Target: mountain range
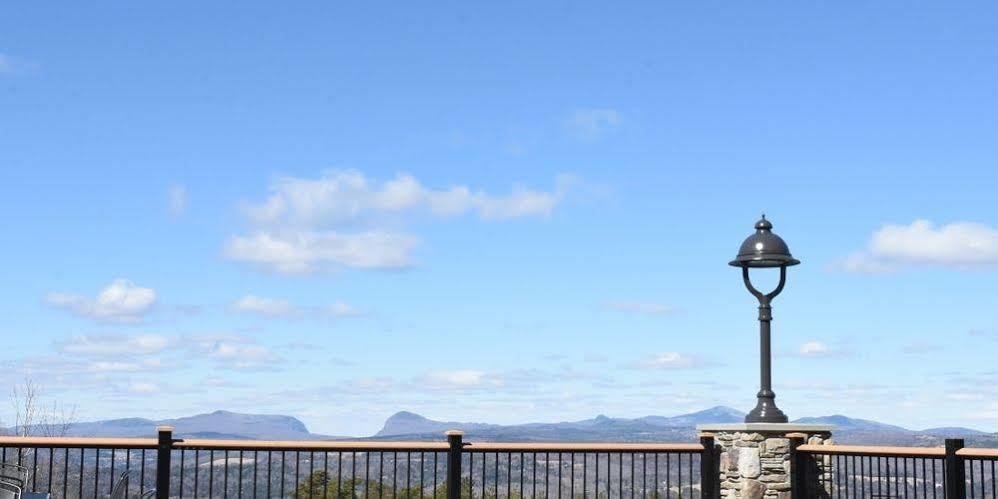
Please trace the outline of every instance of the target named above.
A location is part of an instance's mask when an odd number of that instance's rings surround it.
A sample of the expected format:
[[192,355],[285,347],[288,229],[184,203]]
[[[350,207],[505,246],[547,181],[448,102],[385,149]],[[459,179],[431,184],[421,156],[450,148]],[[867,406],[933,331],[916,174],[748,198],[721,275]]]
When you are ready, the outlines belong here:
[[[443,432],[450,429],[464,430],[466,440],[544,442],[542,441],[687,442],[697,439],[696,426],[700,424],[742,422],[745,414],[729,407],[719,406],[700,411],[674,416],[648,416],[637,418],[614,418],[601,415],[594,418],[577,421],[504,425],[479,422],[436,421],[411,412],[401,411],[389,417],[379,432],[369,437],[338,437],[311,433],[301,421],[291,416],[245,414],[221,411],[173,419],[156,420],[140,418],[131,418],[75,423],[68,430],[67,436],[118,437],[153,437],[155,426],[168,425],[175,427],[175,435],[180,438],[212,438],[278,440],[320,440],[341,439],[364,440],[440,440]],[[998,447],[998,434],[960,427],[945,427],[915,430],[878,422],[839,415],[798,418],[795,423],[835,425],[834,440],[839,443],[920,446],[939,446],[947,438],[964,438],[969,446]],[[51,434],[51,428],[31,427],[31,433],[37,435]]]
[[[153,437],[157,426],[165,425],[174,427],[176,436],[190,438],[236,439],[282,440],[306,440],[335,438],[329,436],[312,434],[301,421],[291,416],[246,414],[220,410],[214,412],[173,419],[154,420],[142,418],[127,418],[74,423],[70,426],[65,436],[108,437]],[[54,428],[41,425],[33,425],[28,433],[35,435],[50,435],[58,433]],[[15,433],[16,428],[6,428],[7,433]]]

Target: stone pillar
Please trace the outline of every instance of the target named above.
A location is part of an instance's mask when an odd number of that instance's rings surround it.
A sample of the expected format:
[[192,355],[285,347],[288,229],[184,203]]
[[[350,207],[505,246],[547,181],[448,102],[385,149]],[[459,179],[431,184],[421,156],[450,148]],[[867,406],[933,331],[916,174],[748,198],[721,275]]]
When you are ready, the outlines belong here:
[[[830,445],[833,426],[825,425],[756,423],[716,424],[700,425],[696,428],[702,433],[713,434],[719,455],[720,498],[773,499],[791,499],[791,479],[790,440],[788,435],[794,433],[807,434],[807,444]],[[818,473],[826,473],[822,468]]]

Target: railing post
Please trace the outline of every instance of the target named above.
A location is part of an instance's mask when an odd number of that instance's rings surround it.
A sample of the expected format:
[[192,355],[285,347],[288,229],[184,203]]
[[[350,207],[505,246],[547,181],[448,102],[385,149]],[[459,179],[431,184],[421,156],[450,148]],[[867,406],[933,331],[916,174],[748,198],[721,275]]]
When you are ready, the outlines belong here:
[[802,498],[807,497],[808,489],[809,473],[808,458],[807,454],[799,451],[798,447],[804,444],[806,435],[796,433],[792,433],[787,435],[790,441],[790,452],[789,456],[791,467],[791,498]]
[[173,432],[174,428],[170,426],[160,426],[156,428],[158,434],[156,476],[156,499],[168,499],[170,494],[171,454],[174,441],[173,436]]
[[964,439],[945,439],[945,474],[944,478],[947,498],[961,498],[966,497],[966,476],[964,459],[955,453],[964,447]]
[[463,432],[458,430],[450,430],[445,432],[449,445],[447,465],[447,499],[460,499],[462,454],[463,444]]
[[701,433],[700,438],[700,442],[703,447],[701,455],[700,473],[701,491],[701,495],[702,499],[716,499],[719,488],[719,474],[716,468],[716,454],[713,434],[709,433]]

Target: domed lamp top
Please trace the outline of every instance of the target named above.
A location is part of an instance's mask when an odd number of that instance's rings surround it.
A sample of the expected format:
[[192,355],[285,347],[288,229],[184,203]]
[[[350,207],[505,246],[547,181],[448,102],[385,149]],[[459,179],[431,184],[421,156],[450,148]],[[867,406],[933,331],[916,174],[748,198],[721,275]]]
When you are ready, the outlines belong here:
[[729,265],[739,267],[766,268],[772,268],[797,265],[801,262],[792,256],[787,245],[783,239],[772,232],[772,224],[763,216],[755,225],[756,232],[744,240],[737,256]]

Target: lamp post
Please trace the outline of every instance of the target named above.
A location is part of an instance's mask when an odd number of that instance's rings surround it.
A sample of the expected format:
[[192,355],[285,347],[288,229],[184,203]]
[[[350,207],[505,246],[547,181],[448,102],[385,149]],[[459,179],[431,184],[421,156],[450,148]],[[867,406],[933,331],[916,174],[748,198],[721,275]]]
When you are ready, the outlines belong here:
[[[763,216],[755,225],[756,232],[744,240],[736,258],[729,265],[741,268],[744,283],[749,292],[759,300],[760,342],[760,389],[757,395],[757,406],[745,416],[745,423],[786,423],[789,418],[775,405],[775,394],[772,390],[771,381],[771,354],[770,323],[772,319],[771,302],[782,290],[785,284],[787,267],[799,264],[799,260],[793,258],[786,243],[778,236],[772,232],[772,224]],[[779,268],[780,274],[779,283],[773,291],[765,294],[756,289],[750,282],[749,268]]]

